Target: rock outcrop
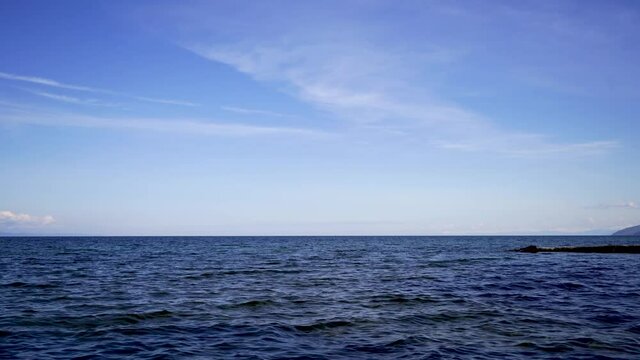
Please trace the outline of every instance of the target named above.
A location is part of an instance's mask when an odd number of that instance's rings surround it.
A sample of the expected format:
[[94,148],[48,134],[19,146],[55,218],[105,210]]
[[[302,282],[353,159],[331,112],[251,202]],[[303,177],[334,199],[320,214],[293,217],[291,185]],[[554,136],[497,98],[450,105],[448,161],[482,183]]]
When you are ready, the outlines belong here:
[[640,254],[640,245],[616,245],[594,246],[563,247],[559,247],[547,248],[531,245],[523,248],[512,250],[516,252],[534,253],[545,252],[564,252],[587,253],[625,253]]

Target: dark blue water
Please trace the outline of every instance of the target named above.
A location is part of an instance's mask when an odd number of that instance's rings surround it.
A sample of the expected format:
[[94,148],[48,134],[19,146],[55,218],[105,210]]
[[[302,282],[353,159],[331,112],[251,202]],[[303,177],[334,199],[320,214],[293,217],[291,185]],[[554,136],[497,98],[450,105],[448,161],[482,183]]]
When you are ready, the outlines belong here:
[[0,238],[0,357],[40,359],[97,358],[223,358],[262,359],[291,358],[319,359],[558,358],[640,358],[640,256],[631,254],[535,254],[513,253],[506,250],[531,244],[538,246],[623,243],[640,243],[640,238],[578,237],[366,237],[207,238],[128,238]]

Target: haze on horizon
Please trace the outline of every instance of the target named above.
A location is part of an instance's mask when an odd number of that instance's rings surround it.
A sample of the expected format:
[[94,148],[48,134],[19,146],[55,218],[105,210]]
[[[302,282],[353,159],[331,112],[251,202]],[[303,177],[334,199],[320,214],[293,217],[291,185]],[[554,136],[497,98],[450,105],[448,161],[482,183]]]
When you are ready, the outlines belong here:
[[605,233],[640,223],[640,146],[637,138],[640,133],[640,4],[634,1],[260,1],[58,1],[4,0],[0,8],[0,234],[190,235],[459,234],[494,234]]

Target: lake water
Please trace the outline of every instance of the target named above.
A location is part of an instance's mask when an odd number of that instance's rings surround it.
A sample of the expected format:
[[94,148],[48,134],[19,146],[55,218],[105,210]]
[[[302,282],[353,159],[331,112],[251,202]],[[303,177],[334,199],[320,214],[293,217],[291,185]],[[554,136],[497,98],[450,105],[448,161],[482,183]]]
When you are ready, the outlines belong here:
[[533,244],[538,246],[640,243],[640,238],[586,237],[123,237],[113,238],[0,238],[0,358],[48,359],[132,357],[150,359],[177,358],[310,359],[569,358],[640,358],[640,256],[631,254],[512,253],[506,250]]

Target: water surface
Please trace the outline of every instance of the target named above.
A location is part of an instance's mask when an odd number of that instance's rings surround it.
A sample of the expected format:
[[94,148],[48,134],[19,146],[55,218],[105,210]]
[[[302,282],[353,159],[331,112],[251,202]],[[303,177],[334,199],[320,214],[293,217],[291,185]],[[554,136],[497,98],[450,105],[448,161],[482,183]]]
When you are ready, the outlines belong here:
[[543,246],[640,243],[640,238],[582,237],[164,237],[0,238],[0,358],[66,359],[71,358],[227,358],[266,359],[289,358],[323,359],[554,358],[640,358],[640,256],[629,254],[524,254],[505,251],[532,244]]

